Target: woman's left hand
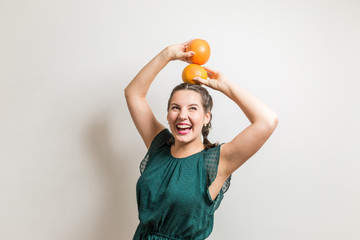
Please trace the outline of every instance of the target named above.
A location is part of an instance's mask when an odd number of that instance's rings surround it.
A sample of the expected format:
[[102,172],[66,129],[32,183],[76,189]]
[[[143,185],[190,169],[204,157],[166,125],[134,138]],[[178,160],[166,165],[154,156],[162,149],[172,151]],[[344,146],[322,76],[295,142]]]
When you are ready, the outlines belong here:
[[223,92],[227,90],[228,90],[228,81],[226,77],[221,73],[220,72],[210,68],[203,66],[203,68],[207,71],[208,77],[208,79],[203,79],[199,77],[194,78],[195,81],[205,85],[215,90],[217,90]]

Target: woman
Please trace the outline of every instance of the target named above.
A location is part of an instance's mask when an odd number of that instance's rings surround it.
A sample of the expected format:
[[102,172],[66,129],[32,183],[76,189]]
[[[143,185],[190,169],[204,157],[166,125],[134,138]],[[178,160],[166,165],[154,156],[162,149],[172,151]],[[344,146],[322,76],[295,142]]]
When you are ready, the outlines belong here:
[[[191,40],[184,43],[170,46],[164,49],[147,64],[135,77],[125,89],[125,94],[129,110],[135,125],[146,146],[148,151],[140,167],[141,174],[136,187],[140,223],[137,228],[133,239],[150,239],[154,240],[177,239],[206,239],[212,231],[214,214],[230,184],[231,174],[260,149],[276,128],[278,121],[277,115],[267,106],[254,96],[226,78],[223,74],[215,70],[205,67],[210,79],[194,78],[200,85],[181,84],[175,87],[169,99],[167,119],[170,131],[156,119],[146,100],[146,94],[152,82],[158,73],[172,60],[180,60],[188,62],[188,58],[196,53],[185,51]],[[206,89],[200,84],[221,92],[235,102],[244,113],[252,124],[238,134],[232,141],[219,145],[210,143],[206,137],[211,126],[211,114],[212,100]]]

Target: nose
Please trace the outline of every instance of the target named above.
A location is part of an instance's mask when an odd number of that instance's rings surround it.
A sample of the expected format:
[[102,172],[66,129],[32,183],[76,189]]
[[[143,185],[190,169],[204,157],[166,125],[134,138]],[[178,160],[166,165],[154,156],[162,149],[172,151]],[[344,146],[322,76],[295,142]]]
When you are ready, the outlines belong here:
[[188,114],[186,110],[181,110],[178,116],[179,119],[183,120],[188,118]]

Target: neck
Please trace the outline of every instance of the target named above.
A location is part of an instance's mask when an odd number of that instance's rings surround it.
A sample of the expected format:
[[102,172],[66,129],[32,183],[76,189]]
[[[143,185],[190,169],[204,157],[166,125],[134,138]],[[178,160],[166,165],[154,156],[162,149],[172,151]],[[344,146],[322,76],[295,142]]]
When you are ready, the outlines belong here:
[[201,140],[197,140],[196,142],[185,143],[177,142],[175,139],[175,143],[171,148],[171,152],[174,157],[182,158],[183,157],[189,156],[196,153],[201,151],[205,148]]

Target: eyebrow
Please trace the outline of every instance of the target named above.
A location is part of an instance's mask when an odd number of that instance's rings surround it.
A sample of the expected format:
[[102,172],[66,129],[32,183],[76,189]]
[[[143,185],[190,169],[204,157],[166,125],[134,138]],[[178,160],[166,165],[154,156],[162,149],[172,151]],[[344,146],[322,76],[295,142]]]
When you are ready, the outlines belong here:
[[[190,106],[195,106],[199,107],[197,104],[193,103],[193,104],[188,105]],[[179,106],[179,105],[175,103],[171,103],[170,106],[173,105]]]

